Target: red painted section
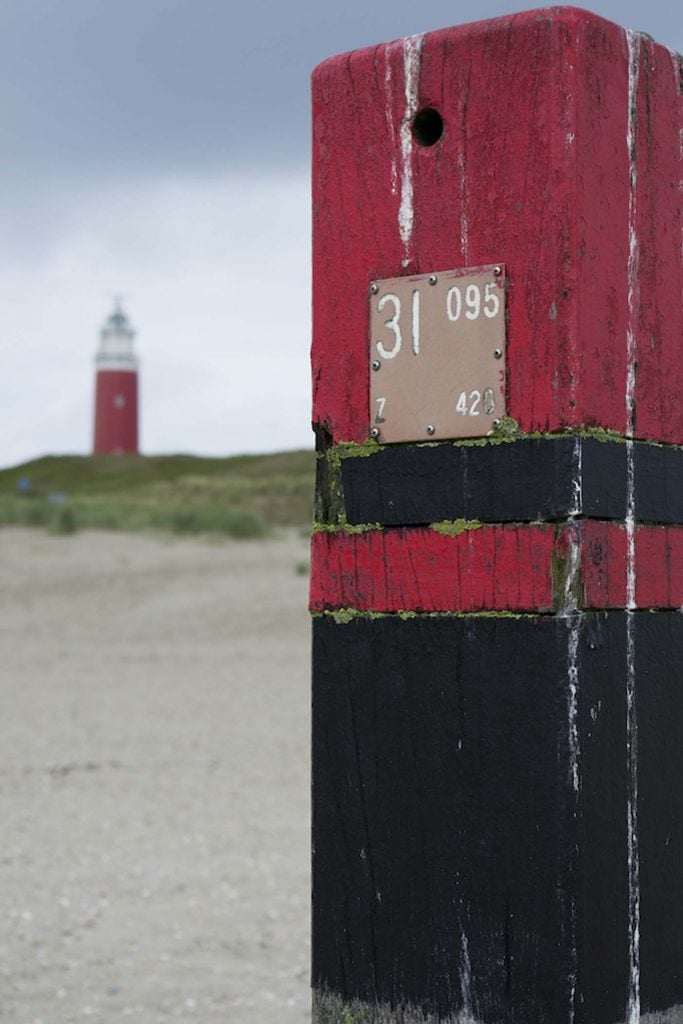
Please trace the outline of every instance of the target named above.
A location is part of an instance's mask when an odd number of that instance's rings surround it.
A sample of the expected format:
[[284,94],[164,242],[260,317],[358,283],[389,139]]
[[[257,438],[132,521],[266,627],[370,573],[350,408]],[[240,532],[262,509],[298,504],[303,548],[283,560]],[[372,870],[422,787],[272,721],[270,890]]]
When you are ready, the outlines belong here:
[[138,450],[138,376],[136,371],[98,370],[96,378],[95,420],[93,452],[96,454],[127,453],[137,454]]
[[[624,524],[587,520],[579,524],[553,525],[489,525],[454,536],[445,536],[427,528],[372,530],[360,534],[319,532],[314,535],[310,606],[313,611],[349,608],[361,611],[472,612],[482,611],[547,612],[562,605],[563,592],[553,595],[553,566],[556,559],[567,560],[570,541],[580,544],[581,578],[584,609],[625,609],[627,536]],[[637,526],[635,534],[637,608],[683,608],[683,527]],[[563,591],[561,573],[555,585]]]
[[636,213],[639,275],[635,298],[637,378],[635,420],[635,435],[680,443],[683,437],[680,366],[683,331],[683,262],[681,255],[683,192],[683,59],[645,39],[641,42],[636,133],[637,159]]
[[[424,36],[417,85],[417,107],[434,106],[446,125],[441,141],[427,149],[403,132],[409,150],[404,161],[401,142],[405,111],[405,45],[402,40],[330,59],[313,76],[313,342],[314,421],[329,430],[333,441],[364,441],[368,432],[368,285],[372,279],[504,261],[508,271],[508,413],[526,431],[562,430],[589,424],[626,432],[627,330],[632,326],[637,340],[636,436],[683,443],[683,405],[675,400],[680,338],[683,329],[680,183],[683,178],[679,138],[683,117],[679,64],[665,48],[636,39],[639,67],[634,127],[636,173],[632,190],[627,138],[629,111],[629,53],[625,30],[584,11],[556,7],[435,32]],[[407,241],[400,236],[399,219],[402,197],[404,214],[413,205],[413,229]],[[637,274],[628,282],[631,227],[638,245]]]
[[[628,43],[624,30],[596,19],[584,25],[583,44],[575,47],[575,71],[571,87],[576,90],[577,122],[572,130],[576,140],[567,148],[574,185],[573,208],[568,216],[576,222],[576,237],[567,261],[575,266],[569,299],[574,321],[566,325],[577,354],[577,421],[582,425],[598,425],[625,434],[627,427],[626,383],[627,375],[627,331],[629,324],[628,272],[629,250],[629,203],[630,171],[627,141],[629,106],[629,74]],[[558,426],[568,425],[561,416]]]
[[429,529],[396,529],[359,533],[316,533],[313,538],[313,568],[311,584],[311,609],[315,611],[344,608],[388,612],[406,610],[427,612],[450,611],[475,612],[480,610],[549,611],[552,607],[552,557],[555,541],[555,527],[499,525],[464,532],[458,536],[446,536]]
[[[635,529],[636,608],[683,608],[683,527],[639,526]],[[584,585],[585,608],[625,608],[627,599],[626,585],[627,575],[627,533],[624,524],[587,521],[583,525],[582,573]]]

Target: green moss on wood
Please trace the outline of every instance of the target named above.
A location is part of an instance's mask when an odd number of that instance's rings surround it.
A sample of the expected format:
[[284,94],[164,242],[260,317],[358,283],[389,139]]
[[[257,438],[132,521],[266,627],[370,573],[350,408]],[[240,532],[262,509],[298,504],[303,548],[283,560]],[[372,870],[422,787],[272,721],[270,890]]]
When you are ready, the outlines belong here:
[[407,609],[394,611],[376,611],[346,608],[319,611],[315,610],[311,612],[311,618],[317,618],[328,617],[333,619],[338,624],[348,624],[358,619],[367,620],[375,620],[397,618],[405,621],[421,618],[469,618],[506,619],[534,619],[549,613],[550,609],[545,611],[517,612],[502,610],[457,611],[420,611]]
[[565,554],[560,553],[557,542],[558,532],[562,527],[558,527],[556,534],[556,543],[552,554],[551,561],[553,607],[554,612],[574,610],[583,607],[583,583],[580,568],[580,562],[572,562],[570,550]]
[[386,528],[380,523],[354,524],[349,524],[345,521],[333,523],[314,523],[312,530],[313,533],[336,533],[359,534],[372,531],[381,531]]
[[437,533],[447,536],[455,537],[460,535],[465,532],[481,529],[484,524],[477,520],[469,520],[462,518],[454,520],[446,520],[430,524],[430,529]]
[[356,612],[352,609],[347,609],[343,608],[338,610],[327,613],[324,613],[331,616],[337,624],[347,624],[352,621],[356,616]]
[[600,442],[609,442],[626,443],[626,438],[614,430],[598,427],[584,427],[576,431],[576,435],[584,438],[588,438],[596,440]]

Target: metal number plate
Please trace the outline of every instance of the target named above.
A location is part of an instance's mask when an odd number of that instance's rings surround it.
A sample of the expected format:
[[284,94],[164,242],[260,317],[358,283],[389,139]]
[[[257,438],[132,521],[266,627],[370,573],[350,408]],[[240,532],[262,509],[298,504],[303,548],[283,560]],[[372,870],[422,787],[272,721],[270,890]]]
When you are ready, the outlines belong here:
[[505,266],[490,266],[375,281],[370,285],[370,434],[383,443],[479,437],[488,435],[505,415]]

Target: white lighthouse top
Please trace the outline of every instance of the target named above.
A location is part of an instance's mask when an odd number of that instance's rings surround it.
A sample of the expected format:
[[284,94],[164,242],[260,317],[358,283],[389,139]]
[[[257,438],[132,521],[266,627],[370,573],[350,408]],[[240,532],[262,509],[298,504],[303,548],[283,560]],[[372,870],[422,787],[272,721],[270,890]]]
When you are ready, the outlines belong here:
[[100,332],[100,341],[95,360],[97,369],[127,370],[134,371],[138,369],[138,362],[133,350],[133,341],[135,334],[126,315],[123,311],[120,299],[116,298],[114,309],[107,319]]

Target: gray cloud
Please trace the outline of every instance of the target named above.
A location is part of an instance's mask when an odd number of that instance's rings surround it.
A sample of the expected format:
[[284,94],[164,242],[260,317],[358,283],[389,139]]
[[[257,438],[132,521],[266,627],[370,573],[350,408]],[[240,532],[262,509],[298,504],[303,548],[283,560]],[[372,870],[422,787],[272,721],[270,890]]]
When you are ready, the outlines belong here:
[[[422,30],[525,9],[526,4],[485,1],[476,5],[435,0],[425,9],[411,0],[347,0],[341,3],[306,0],[293,4],[256,0],[235,3],[224,0],[6,0],[0,7],[0,134],[3,152],[2,175],[6,183],[20,184],[99,174],[120,177],[275,163],[304,165],[308,159],[308,78],[314,65],[331,54]],[[593,9],[630,26],[644,29],[669,46],[683,48],[683,10],[670,11],[664,5],[602,0]]]

